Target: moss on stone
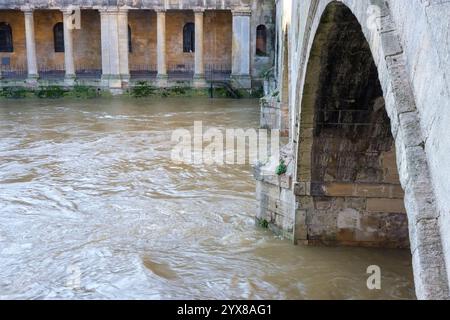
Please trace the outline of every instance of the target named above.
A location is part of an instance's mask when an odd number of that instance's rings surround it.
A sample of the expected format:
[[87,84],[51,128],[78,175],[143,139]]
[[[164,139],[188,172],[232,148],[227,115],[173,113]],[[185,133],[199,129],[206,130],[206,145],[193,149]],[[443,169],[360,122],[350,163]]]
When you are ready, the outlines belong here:
[[0,97],[8,99],[15,99],[26,98],[27,96],[31,96],[33,93],[33,91],[27,88],[21,87],[2,87],[0,93]]
[[[67,87],[54,85],[50,86],[41,86],[37,88],[24,87],[20,86],[11,86],[0,88],[0,98],[17,99],[31,97],[36,97],[44,99],[70,98],[89,99],[99,97],[110,97],[114,95],[108,90],[98,87],[86,85],[75,84],[73,87]],[[207,97],[211,96],[211,88],[193,88],[186,86],[178,86],[163,88],[159,88],[152,86],[148,81],[140,81],[123,92],[122,96],[129,96],[134,98],[157,97]],[[219,87],[214,87],[212,96],[215,98],[259,98],[261,94],[260,90],[234,90],[232,94],[228,89]]]
[[136,85],[130,89],[129,93],[132,97],[139,98],[152,96],[156,93],[155,92],[156,89],[152,86],[146,81],[138,81]]
[[59,86],[48,86],[44,87],[41,87],[34,91],[36,97],[40,98],[53,99],[62,98],[65,94],[67,90]]
[[260,221],[259,219],[259,224],[261,228],[266,229],[270,228],[269,227],[269,222],[265,219],[261,219]]
[[279,176],[284,175],[287,171],[287,167],[284,160],[281,160],[279,165],[277,166],[276,171],[275,173]]
[[251,97],[254,98],[262,98],[264,95],[264,89],[261,87],[257,88],[259,89],[252,90]]

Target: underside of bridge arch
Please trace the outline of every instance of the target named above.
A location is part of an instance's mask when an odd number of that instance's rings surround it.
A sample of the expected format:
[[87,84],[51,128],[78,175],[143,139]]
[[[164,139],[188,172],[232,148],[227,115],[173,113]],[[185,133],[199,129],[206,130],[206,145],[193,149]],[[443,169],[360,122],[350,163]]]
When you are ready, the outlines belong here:
[[400,185],[396,162],[394,141],[376,66],[358,20],[343,3],[333,2],[327,8],[322,17],[310,54],[300,110],[300,131],[297,170],[297,186],[295,191],[298,208],[296,212],[296,240],[311,243],[387,247],[409,247],[408,222],[403,200],[404,194]]

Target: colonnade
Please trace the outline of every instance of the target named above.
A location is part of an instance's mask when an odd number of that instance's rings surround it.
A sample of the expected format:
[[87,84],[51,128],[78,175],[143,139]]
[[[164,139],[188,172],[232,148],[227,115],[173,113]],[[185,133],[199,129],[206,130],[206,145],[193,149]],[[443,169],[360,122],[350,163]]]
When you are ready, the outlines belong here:
[[[104,7],[97,10],[100,12],[101,36],[102,80],[111,88],[122,87],[124,82],[129,81],[130,77],[128,58],[128,8]],[[232,10],[232,73],[231,78],[239,83],[240,87],[251,87],[250,66],[250,53],[251,43],[250,34],[251,28],[250,23],[251,13],[249,9]],[[206,84],[204,58],[204,9],[199,8],[194,10],[195,36],[194,78],[193,80],[194,86],[201,86]],[[156,9],[157,25],[157,82],[162,86],[167,84],[168,76],[166,44],[166,16],[167,10],[161,9]],[[64,29],[64,53],[65,79],[69,82],[76,78],[76,69],[74,60],[73,25],[73,11],[69,9],[62,9]],[[23,10],[25,21],[25,31],[28,79],[32,80],[40,78],[37,65],[34,16],[32,7]]]

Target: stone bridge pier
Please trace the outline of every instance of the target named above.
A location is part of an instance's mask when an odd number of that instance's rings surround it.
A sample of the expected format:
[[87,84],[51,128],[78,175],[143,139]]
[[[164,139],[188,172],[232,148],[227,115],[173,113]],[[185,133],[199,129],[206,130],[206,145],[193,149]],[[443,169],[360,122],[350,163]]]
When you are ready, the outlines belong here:
[[[300,244],[313,245],[339,245],[406,248],[411,250],[416,292],[418,299],[449,299],[450,237],[450,68],[450,2],[437,0],[422,1],[400,0],[307,0],[303,1],[277,0],[277,16],[275,90],[262,100],[262,122],[265,127],[280,129],[289,138],[280,155],[273,155],[271,163],[255,167],[259,208],[256,219],[267,221],[271,229]],[[283,159],[287,165],[287,174],[277,177],[274,168]]]

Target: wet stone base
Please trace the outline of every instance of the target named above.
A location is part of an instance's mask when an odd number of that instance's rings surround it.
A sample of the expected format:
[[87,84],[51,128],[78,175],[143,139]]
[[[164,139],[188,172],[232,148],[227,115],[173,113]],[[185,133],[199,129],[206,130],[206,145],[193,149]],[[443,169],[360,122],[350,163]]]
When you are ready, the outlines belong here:
[[[343,245],[373,247],[404,248],[409,247],[408,232],[408,226],[406,213],[402,212],[379,212],[384,208],[378,207],[372,207],[371,199],[344,197],[329,197],[315,199],[313,208],[306,210],[300,210],[296,214],[305,218],[305,224],[307,233],[304,239],[299,235],[301,240],[307,240],[311,243],[330,245]],[[376,199],[382,203],[384,199]],[[389,210],[395,210],[391,206]]]

